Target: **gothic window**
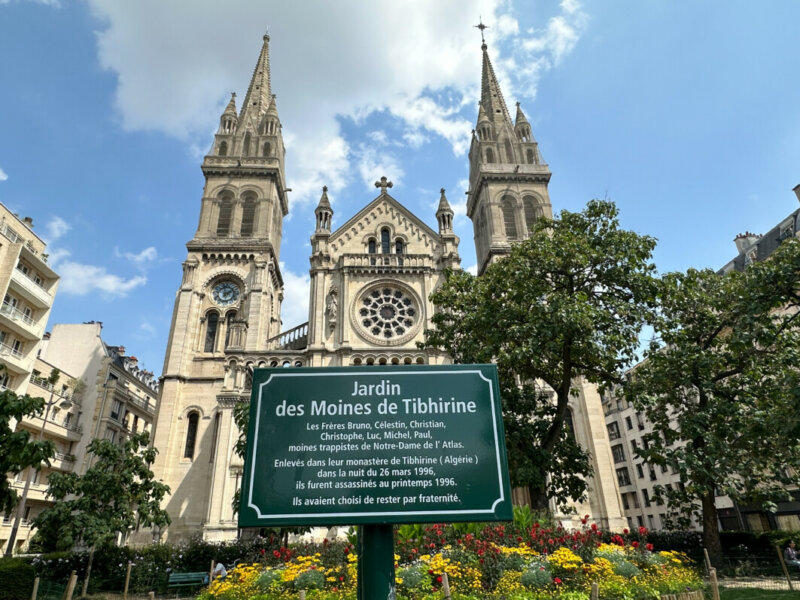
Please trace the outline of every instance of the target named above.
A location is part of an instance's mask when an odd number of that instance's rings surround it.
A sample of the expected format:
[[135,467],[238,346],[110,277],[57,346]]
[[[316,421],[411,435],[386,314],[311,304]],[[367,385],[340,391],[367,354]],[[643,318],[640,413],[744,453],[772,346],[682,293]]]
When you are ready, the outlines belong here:
[[192,459],[194,457],[197,433],[199,419],[199,415],[195,410],[188,415],[188,420],[186,439],[184,454],[184,458]]
[[525,196],[523,199],[525,222],[529,233],[533,230],[535,222],[541,214],[541,210],[536,199],[532,196]]
[[226,156],[228,151],[228,145],[226,141],[222,141],[219,147],[219,155],[222,156]]
[[493,163],[495,162],[494,158],[494,154],[491,148],[487,148],[486,151],[486,163]]
[[233,207],[233,198],[227,194],[221,199],[219,207],[219,213],[216,232],[217,236],[229,236],[232,217]]
[[265,142],[263,148],[263,157],[267,157],[270,156],[271,152],[271,146],[269,142]]
[[249,132],[245,135],[242,152],[242,156],[249,156],[250,154],[251,140],[251,136]]
[[216,339],[219,322],[219,315],[216,311],[212,311],[207,315],[206,324],[206,333],[204,345],[204,352],[214,352]]
[[381,254],[389,254],[390,250],[390,233],[388,228],[381,229]]
[[240,234],[243,237],[249,237],[253,235],[256,210],[256,198],[252,195],[248,195],[244,200],[242,215],[242,220]]
[[518,238],[517,232],[515,212],[515,203],[513,198],[509,196],[504,196],[501,205],[504,223],[506,237],[511,240],[514,240]]
[[387,286],[374,288],[362,295],[359,301],[358,322],[363,335],[374,340],[384,341],[389,340],[396,342],[413,334],[420,322],[419,309],[414,299],[402,290]]
[[505,151],[507,158],[507,162],[510,163],[514,163],[515,161],[511,143],[508,139],[505,142]]
[[577,444],[577,438],[576,440],[574,425],[572,409],[568,407],[564,420],[564,428],[567,434],[571,441]]
[[[398,238],[395,243],[395,254],[399,255],[403,255],[403,240]],[[402,256],[398,258],[398,265],[403,267],[403,260]]]
[[527,158],[527,162],[530,164],[535,164],[535,154],[533,149],[532,148],[528,148],[526,152]]
[[[376,240],[374,239],[369,239],[368,244],[368,252],[370,255],[374,255],[376,252]],[[373,257],[369,260],[371,265],[375,265],[376,261],[374,257]]]
[[217,443],[219,433],[220,419],[220,414],[218,411],[215,415],[213,427],[212,432],[212,439],[210,456],[209,461],[213,463],[215,459]]

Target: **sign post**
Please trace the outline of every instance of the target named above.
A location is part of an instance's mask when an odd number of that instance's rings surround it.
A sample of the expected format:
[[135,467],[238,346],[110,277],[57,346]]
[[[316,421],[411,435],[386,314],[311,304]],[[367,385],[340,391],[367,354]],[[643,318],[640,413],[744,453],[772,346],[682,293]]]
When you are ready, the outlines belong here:
[[512,510],[496,366],[490,365],[403,366],[276,369],[257,369],[254,374],[238,527],[363,525],[359,543],[359,598],[394,598],[394,568],[392,523],[512,520]]

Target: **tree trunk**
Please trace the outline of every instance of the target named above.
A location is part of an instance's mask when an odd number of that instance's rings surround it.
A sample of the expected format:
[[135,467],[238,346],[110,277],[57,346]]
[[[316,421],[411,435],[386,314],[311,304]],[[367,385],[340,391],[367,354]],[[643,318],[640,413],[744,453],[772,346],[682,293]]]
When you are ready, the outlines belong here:
[[549,500],[547,496],[546,489],[543,487],[528,486],[528,490],[530,498],[530,505],[532,510],[538,512],[549,511]]
[[714,489],[712,488],[706,492],[702,499],[703,540],[704,546],[708,552],[710,563],[715,567],[720,568],[722,565],[722,552],[719,531],[715,500]]
[[93,544],[90,549],[89,556],[85,578],[83,584],[81,597],[86,597],[87,593],[88,585],[92,567],[94,554],[95,550],[95,546]]

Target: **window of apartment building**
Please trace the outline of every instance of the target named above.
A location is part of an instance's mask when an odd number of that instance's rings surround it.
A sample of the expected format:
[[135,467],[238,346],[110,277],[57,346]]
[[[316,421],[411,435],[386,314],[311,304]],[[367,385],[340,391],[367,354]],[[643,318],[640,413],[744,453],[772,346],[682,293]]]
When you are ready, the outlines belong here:
[[633,426],[631,418],[628,416],[629,417],[625,417],[625,421],[627,430],[629,430],[633,429]]
[[631,446],[631,454],[632,458],[637,456],[638,444],[637,440],[633,439],[635,440],[631,440],[630,444]]
[[643,517],[641,516],[637,516],[637,520],[638,524],[639,527],[643,527],[644,525]]
[[628,498],[628,494],[627,493],[623,493],[622,492],[621,497],[623,504],[623,506],[625,510],[629,510],[630,506],[629,505]]
[[616,471],[619,485],[622,486],[630,485],[631,483],[627,467],[617,468]]
[[649,491],[646,489],[642,489],[642,494],[643,500],[645,507],[649,507],[651,504],[650,496],[649,495]]
[[112,405],[111,414],[110,412],[110,417],[115,420],[119,420],[121,415],[122,405],[121,401],[114,399]]
[[669,468],[667,464],[662,464],[661,467],[661,472],[665,474],[666,473],[668,472],[668,468]]
[[649,528],[652,530],[656,529],[655,520],[653,515],[648,515],[648,520]]
[[664,513],[660,513],[659,515],[660,525],[662,529],[666,529],[666,514]]
[[615,440],[620,438],[620,434],[619,425],[616,421],[609,423],[607,427],[610,440]]
[[117,442],[116,441],[117,432],[116,431],[112,429],[108,429],[106,432],[105,438],[113,443]]
[[631,517],[627,517],[628,527],[631,531],[632,530],[634,529],[634,525],[633,518]]
[[638,496],[638,492],[634,491],[630,493],[630,497],[632,501],[632,504],[633,508],[637,508],[637,510],[640,506]]
[[617,444],[619,445],[612,446],[612,454],[615,463],[625,462],[624,448],[622,444]]
[[638,478],[643,479],[644,477],[643,465],[642,466],[642,463],[636,465],[637,472]]
[[656,481],[657,479],[656,471],[652,465],[649,465],[649,476],[651,481]]

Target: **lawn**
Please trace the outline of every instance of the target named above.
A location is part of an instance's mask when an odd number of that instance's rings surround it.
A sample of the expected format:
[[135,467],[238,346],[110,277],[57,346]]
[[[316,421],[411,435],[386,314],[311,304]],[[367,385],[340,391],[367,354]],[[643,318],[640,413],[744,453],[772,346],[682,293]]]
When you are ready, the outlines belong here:
[[800,595],[799,591],[777,590],[745,589],[729,589],[720,591],[720,600],[770,600],[797,599]]

